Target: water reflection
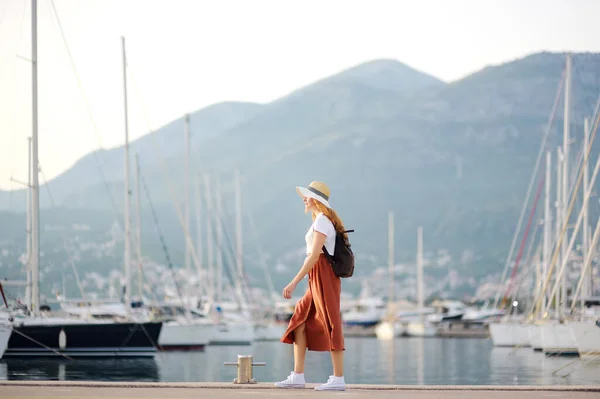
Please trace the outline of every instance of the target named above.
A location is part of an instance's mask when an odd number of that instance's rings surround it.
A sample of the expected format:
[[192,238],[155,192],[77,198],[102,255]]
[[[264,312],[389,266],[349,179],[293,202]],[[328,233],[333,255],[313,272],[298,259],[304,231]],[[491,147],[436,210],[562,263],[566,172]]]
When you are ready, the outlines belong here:
[[7,359],[0,363],[0,379],[17,380],[57,380],[61,381],[68,380],[119,381],[158,381],[158,367],[155,359],[76,359],[70,360],[50,358],[46,359]]
[[[474,339],[401,338],[391,341],[380,341],[370,338],[346,338],[345,375],[347,383],[383,384],[454,385],[596,385],[600,383],[600,360],[576,362],[557,375],[551,375],[555,371],[575,359],[548,357],[529,348],[518,349],[494,348],[488,339]],[[275,342],[257,342],[249,346],[208,346],[204,352],[161,352],[153,359],[91,359],[70,361],[62,359],[5,359],[0,362],[0,379],[22,380],[26,379],[53,380],[145,381],[198,382],[232,382],[237,372],[237,367],[225,366],[223,362],[236,362],[238,354],[253,355],[255,361],[267,362],[267,367],[254,367],[254,375],[257,381],[268,382],[284,379],[293,368],[293,346]],[[332,371],[330,354],[326,352],[308,352],[305,373],[308,382],[325,382]]]
[[513,349],[509,348],[492,348],[490,352],[490,378],[496,380],[504,380],[508,384],[521,385],[525,384],[538,385],[598,385],[600,381],[600,359],[581,359],[569,357],[547,356],[539,352],[535,352],[530,348]]

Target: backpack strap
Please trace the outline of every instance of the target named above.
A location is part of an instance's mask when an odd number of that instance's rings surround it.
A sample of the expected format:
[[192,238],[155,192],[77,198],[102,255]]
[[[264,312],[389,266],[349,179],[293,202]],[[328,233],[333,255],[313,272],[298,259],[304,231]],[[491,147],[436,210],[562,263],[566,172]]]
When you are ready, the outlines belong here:
[[[330,262],[330,263],[334,263],[333,254],[329,254],[324,244],[322,248],[324,254],[326,257]],[[340,233],[336,231],[336,236],[337,238],[337,234],[341,234],[354,232],[354,229],[349,229],[351,230],[345,230],[344,232]]]

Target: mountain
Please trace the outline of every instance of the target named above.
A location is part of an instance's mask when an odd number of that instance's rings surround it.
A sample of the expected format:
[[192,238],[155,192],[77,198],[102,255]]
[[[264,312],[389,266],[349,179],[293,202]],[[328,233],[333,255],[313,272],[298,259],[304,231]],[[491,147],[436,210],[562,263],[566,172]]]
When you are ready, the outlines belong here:
[[[81,158],[70,169],[48,182],[56,205],[61,205],[65,198],[74,193],[91,188],[100,183],[104,184],[103,174],[108,185],[116,187],[114,183],[122,181],[123,175],[123,145],[114,148],[97,150]],[[190,139],[196,141],[200,140],[209,142],[240,122],[252,118],[260,112],[263,107],[259,104],[244,102],[224,102],[209,106],[203,109],[190,114]],[[156,162],[154,155],[157,147],[166,156],[174,156],[184,150],[184,117],[171,122],[157,130],[130,142],[130,154],[140,154],[140,164],[143,168]],[[11,195],[10,203],[14,209],[24,210],[25,198],[25,190],[20,190],[9,193],[0,191],[0,206],[9,203],[8,199],[2,200]],[[42,188],[40,192],[40,207],[51,207],[51,202],[46,190]],[[130,164],[133,177],[134,164],[133,160]]]
[[[358,258],[357,277],[368,275],[387,260],[387,210],[396,212],[395,239],[397,262],[414,262],[417,226],[424,226],[424,249],[432,264],[425,273],[436,273],[435,259],[449,255],[451,268],[465,276],[481,279],[501,271],[564,67],[565,54],[539,53],[482,70],[449,85],[390,60],[380,60],[356,66],[302,88],[272,102],[248,108],[233,122],[210,137],[192,137],[194,182],[204,173],[210,174],[212,195],[218,179],[223,189],[227,240],[222,251],[231,252],[233,236],[233,170],[238,167],[242,176],[244,221],[245,259],[251,277],[260,283],[259,246],[268,253],[269,266],[280,265],[274,275],[280,283],[290,279],[300,266],[304,231],[310,222],[293,187],[317,180],[325,181],[332,190],[331,204],[340,214],[346,226],[357,231],[350,236]],[[139,147],[143,178],[172,251],[181,260],[183,238],[176,210],[183,193],[182,125],[180,120],[155,132],[172,139],[164,148]],[[119,219],[122,206],[122,148],[114,149],[114,162],[106,165],[107,182],[99,181],[97,168],[82,166],[83,160],[54,181],[63,188],[54,198],[64,207],[110,210],[109,192],[114,201],[113,217]],[[591,116],[600,90],[600,54],[573,54],[572,117],[573,159],[580,149],[583,115]],[[157,234],[145,192],[143,225],[148,227],[145,247],[158,248]],[[554,118],[548,148],[553,149],[562,142],[562,99]],[[201,214],[214,216],[214,211],[208,212],[203,197]],[[360,280],[347,281],[350,286]],[[87,165],[94,165],[88,156]]]
[[352,81],[375,89],[388,90],[404,93],[411,93],[422,90],[425,88],[440,87],[446,84],[440,80],[432,76],[416,70],[395,60],[389,59],[380,59],[360,64],[343,71],[329,78],[330,81],[347,83]]

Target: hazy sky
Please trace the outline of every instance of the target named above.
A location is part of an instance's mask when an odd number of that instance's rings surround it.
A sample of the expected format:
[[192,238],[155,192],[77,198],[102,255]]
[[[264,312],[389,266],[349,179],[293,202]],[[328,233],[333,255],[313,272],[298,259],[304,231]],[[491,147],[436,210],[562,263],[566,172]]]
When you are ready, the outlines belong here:
[[[134,139],[184,114],[223,100],[268,102],[297,88],[356,64],[378,58],[393,58],[446,81],[456,80],[488,65],[501,63],[538,51],[600,51],[600,0],[398,0],[394,1],[310,0],[294,1],[268,0],[53,0],[78,74],[73,69],[54,14],[51,0],[38,0],[39,128],[40,162],[48,179],[60,174],[86,153],[101,146],[111,147],[124,142],[122,69],[120,36],[125,35],[129,69],[130,137]],[[18,188],[9,177],[25,180],[27,171],[27,138],[31,133],[31,65],[17,56],[29,57],[31,53],[31,0],[0,0],[0,189]]]

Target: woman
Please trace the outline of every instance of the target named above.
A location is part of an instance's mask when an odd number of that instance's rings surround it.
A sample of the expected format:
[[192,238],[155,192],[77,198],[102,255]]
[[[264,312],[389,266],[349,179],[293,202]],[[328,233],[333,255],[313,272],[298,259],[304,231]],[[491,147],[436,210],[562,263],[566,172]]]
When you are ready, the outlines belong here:
[[286,380],[275,383],[278,388],[301,388],[305,387],[304,370],[306,350],[321,351],[330,351],[333,365],[333,374],[326,383],[316,387],[315,390],[345,390],[345,383],[343,375],[343,361],[344,341],[340,308],[341,280],[334,273],[322,250],[324,245],[330,255],[334,255],[336,232],[344,232],[344,226],[334,210],[329,205],[330,190],[323,182],[313,182],[307,187],[296,187],[297,192],[303,199],[306,213],[311,212],[313,222],[305,236],[307,256],[301,269],[290,283],[283,291],[284,298],[290,299],[298,283],[308,274],[308,288],[304,295],[297,303],[287,329],[280,342],[294,345],[294,369]]

